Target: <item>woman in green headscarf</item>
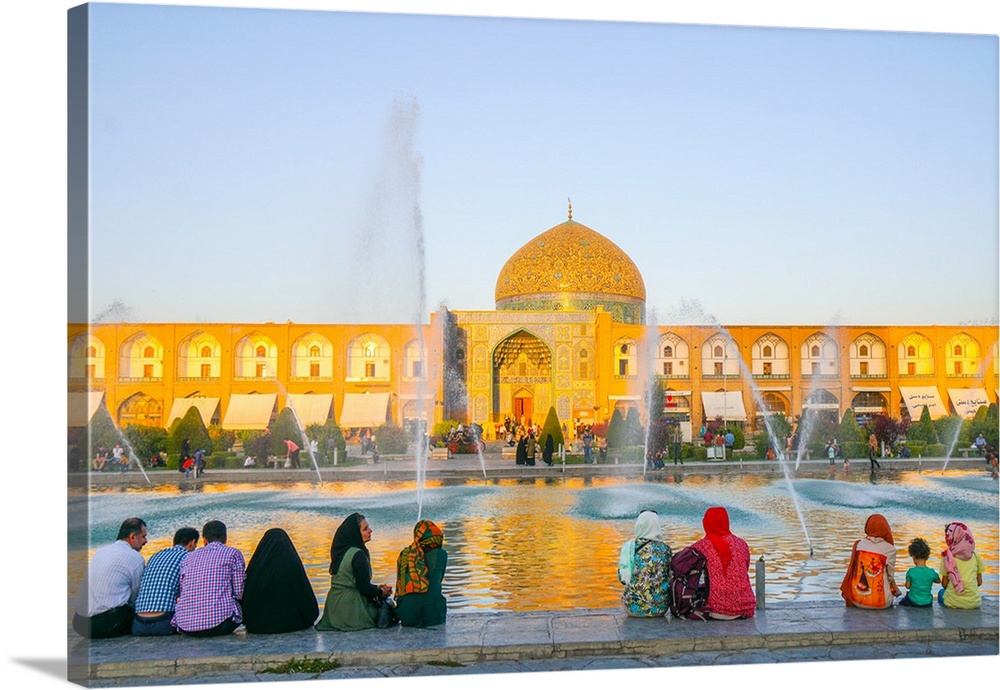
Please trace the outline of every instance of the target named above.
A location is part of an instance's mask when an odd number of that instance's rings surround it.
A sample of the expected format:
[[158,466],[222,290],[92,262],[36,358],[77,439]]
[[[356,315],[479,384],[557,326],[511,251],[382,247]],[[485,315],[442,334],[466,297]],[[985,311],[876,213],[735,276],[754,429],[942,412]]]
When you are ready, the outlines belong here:
[[402,549],[397,559],[396,612],[403,626],[414,627],[427,627],[445,623],[448,603],[442,593],[442,583],[447,563],[447,554],[443,547],[443,534],[441,529],[430,520],[421,520],[414,528],[414,538],[411,544]]

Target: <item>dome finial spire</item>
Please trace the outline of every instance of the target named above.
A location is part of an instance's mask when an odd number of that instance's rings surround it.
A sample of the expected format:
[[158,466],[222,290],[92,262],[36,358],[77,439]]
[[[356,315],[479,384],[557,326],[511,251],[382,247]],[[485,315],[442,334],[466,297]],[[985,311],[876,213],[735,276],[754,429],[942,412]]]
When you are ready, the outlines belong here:
[[567,197],[568,203],[568,219],[572,221],[572,205],[570,197]]

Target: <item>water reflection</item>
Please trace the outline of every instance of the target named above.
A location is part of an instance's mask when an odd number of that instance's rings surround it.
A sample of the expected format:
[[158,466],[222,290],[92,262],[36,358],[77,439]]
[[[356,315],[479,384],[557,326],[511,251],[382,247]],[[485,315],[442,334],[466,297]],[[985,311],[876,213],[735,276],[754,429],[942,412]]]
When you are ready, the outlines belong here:
[[[545,610],[618,607],[621,588],[615,575],[620,544],[631,536],[635,515],[647,507],[660,513],[668,543],[676,550],[702,537],[701,518],[709,505],[726,505],[734,532],[749,542],[753,560],[766,557],[768,601],[835,598],[853,541],[862,536],[865,519],[872,511],[886,514],[895,534],[899,580],[911,564],[905,547],[913,537],[924,537],[937,555],[943,548],[943,525],[954,518],[970,525],[987,568],[982,591],[996,596],[998,591],[997,483],[976,472],[932,473],[881,471],[872,483],[868,471],[831,475],[822,470],[795,479],[795,489],[803,503],[814,551],[811,557],[783,479],[761,474],[687,475],[667,472],[632,481],[621,477],[508,479],[426,482],[422,513],[444,529],[450,561],[444,588],[452,610]],[[70,548],[80,553],[113,540],[122,518],[139,514],[150,526],[144,557],[170,545],[173,533],[181,526],[200,527],[208,519],[221,519],[229,526],[229,542],[249,558],[266,529],[280,526],[292,537],[321,603],[327,593],[330,540],[338,524],[353,511],[364,512],[375,532],[370,546],[375,582],[394,584],[396,555],[410,541],[416,514],[415,482],[363,482],[253,485],[191,484],[102,490],[70,499],[90,502],[90,526],[70,526]],[[73,599],[81,572],[69,572]],[[929,565],[938,569],[941,560],[935,555]]]

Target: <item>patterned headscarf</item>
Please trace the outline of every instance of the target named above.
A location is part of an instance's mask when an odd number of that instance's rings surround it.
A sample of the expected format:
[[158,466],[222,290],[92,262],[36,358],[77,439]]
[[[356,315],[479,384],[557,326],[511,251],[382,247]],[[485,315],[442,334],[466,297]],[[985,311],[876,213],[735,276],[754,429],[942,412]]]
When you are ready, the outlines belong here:
[[619,580],[624,584],[631,583],[632,571],[636,549],[648,541],[663,541],[662,525],[657,513],[651,510],[641,511],[635,523],[635,538],[624,543],[620,551],[619,570]]
[[964,583],[957,568],[956,559],[965,561],[972,557],[975,547],[975,542],[972,534],[967,526],[959,522],[952,522],[945,527],[945,540],[948,548],[942,552],[943,561],[949,580],[953,584],[955,591],[959,594],[964,593]]
[[397,597],[412,593],[420,593],[427,592],[429,588],[428,571],[425,556],[426,552],[436,548],[440,548],[443,544],[443,532],[436,524],[429,520],[422,520],[415,525],[413,542],[402,549],[397,559],[397,574],[396,593]]

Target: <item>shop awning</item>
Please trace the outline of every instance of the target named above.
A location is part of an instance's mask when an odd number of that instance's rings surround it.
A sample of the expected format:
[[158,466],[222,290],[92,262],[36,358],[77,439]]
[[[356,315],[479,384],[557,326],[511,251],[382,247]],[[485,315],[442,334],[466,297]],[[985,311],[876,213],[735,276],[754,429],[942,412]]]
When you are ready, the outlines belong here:
[[989,405],[986,390],[981,388],[971,389],[955,389],[949,388],[947,390],[953,406],[959,416],[969,419],[973,418],[980,407]]
[[105,392],[101,391],[68,393],[67,422],[68,427],[80,427],[87,426],[95,413],[103,404]]
[[183,418],[190,408],[194,407],[198,409],[203,422],[206,426],[210,425],[220,402],[220,398],[195,397],[191,398],[185,398],[175,399],[172,404],[171,410],[167,420],[167,428],[171,425],[175,419]]
[[741,392],[736,391],[730,392],[701,392],[706,419],[711,420],[721,417],[725,421],[746,421],[747,417]]
[[390,393],[368,393],[349,393],[344,396],[343,407],[338,424],[342,429],[378,426],[385,423]]
[[259,429],[267,428],[274,412],[277,396],[276,392],[268,394],[235,394],[231,395],[222,425],[226,430]]
[[293,408],[300,425],[304,428],[314,424],[323,425],[330,419],[333,400],[333,394],[298,394],[288,393],[286,406]]
[[937,419],[948,415],[948,411],[942,400],[936,387],[900,387],[900,392],[912,420],[916,421],[920,419],[923,407],[927,405],[931,419]]

